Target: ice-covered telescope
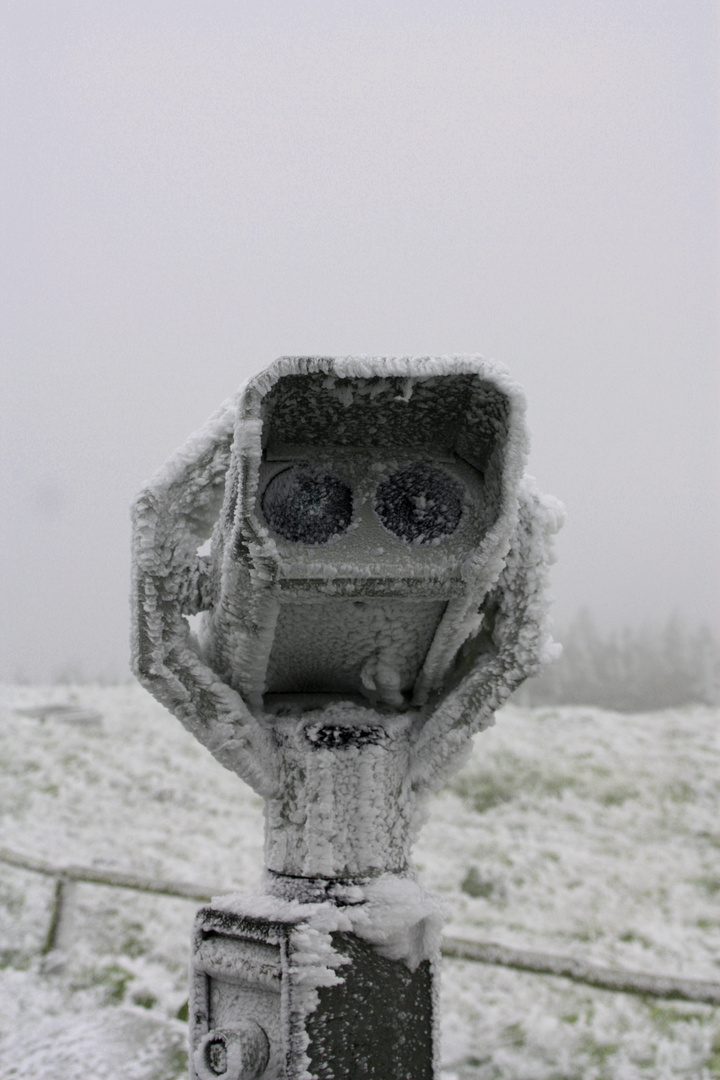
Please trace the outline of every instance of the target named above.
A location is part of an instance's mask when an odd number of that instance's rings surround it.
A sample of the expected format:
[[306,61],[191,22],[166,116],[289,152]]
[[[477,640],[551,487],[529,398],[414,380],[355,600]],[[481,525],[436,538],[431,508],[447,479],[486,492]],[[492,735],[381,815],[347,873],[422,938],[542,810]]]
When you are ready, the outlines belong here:
[[[458,767],[471,742],[514,688],[552,655],[544,587],[561,509],[523,474],[527,446],[523,394],[501,366],[476,358],[324,358],[283,358],[251,380],[151,478],[134,504],[133,665],[139,678],[221,762],[248,782],[265,800],[265,872],[261,894],[230,896],[199,912],[194,943],[190,1018],[195,1076],[231,1080],[406,1076],[426,1080],[438,1075],[436,970],[440,927],[437,906],[417,882],[410,851],[423,821],[426,795]],[[196,637],[187,617],[202,614]]]
[[461,655],[464,646],[476,655],[491,641],[493,612],[482,606],[502,572],[518,522],[519,495],[527,446],[523,394],[501,366],[474,358],[288,358],[283,358],[247,383],[239,395],[223,507],[214,531],[208,577],[202,590],[210,601],[199,636],[203,658],[258,713],[300,706],[315,708],[340,696],[394,709],[424,704],[474,658]]

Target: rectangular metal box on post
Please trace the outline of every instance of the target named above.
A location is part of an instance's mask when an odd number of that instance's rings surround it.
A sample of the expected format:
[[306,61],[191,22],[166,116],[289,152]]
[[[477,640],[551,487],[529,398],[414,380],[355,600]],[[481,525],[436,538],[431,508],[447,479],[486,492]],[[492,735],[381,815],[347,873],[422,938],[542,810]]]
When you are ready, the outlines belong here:
[[335,985],[319,986],[317,1008],[307,1011],[308,971],[299,961],[296,933],[307,928],[302,919],[264,919],[209,906],[197,913],[194,935],[191,1012],[195,1080],[209,1080],[214,1074],[226,1080],[237,1080],[225,1059],[213,1069],[211,1054],[214,1037],[237,1024],[238,1016],[261,1027],[268,1041],[267,1063],[259,1074],[265,1080],[298,1080],[309,1071],[319,1080],[433,1080],[436,1023],[431,964],[427,959],[411,972],[404,963],[382,957],[374,947],[351,933],[332,933],[332,947],[347,960],[339,970],[343,979]]

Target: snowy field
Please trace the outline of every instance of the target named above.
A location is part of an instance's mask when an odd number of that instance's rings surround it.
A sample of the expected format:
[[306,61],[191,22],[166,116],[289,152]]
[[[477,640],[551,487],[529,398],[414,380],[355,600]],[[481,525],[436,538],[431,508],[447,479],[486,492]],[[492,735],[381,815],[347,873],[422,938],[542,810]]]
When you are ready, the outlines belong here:
[[[476,739],[474,755],[465,770],[435,799],[415,856],[423,881],[444,896],[449,935],[569,955],[608,966],[720,980],[720,729],[717,711],[696,708],[629,716],[581,708],[527,710],[509,706],[499,714],[497,726]],[[218,891],[257,886],[262,862],[262,801],[214,760],[139,687],[0,687],[0,846],[58,864],[83,864],[214,886]],[[49,1076],[56,1080],[174,1080],[185,1075],[184,1041],[189,932],[196,902],[89,884],[73,885],[56,953],[41,957],[52,905],[53,880],[0,863],[0,1079]],[[657,1000],[593,989],[562,979],[467,962],[445,961],[442,986],[444,1080],[618,1080],[720,1077],[720,1020],[711,1006]],[[87,712],[42,718],[21,712],[47,704],[76,704]]]

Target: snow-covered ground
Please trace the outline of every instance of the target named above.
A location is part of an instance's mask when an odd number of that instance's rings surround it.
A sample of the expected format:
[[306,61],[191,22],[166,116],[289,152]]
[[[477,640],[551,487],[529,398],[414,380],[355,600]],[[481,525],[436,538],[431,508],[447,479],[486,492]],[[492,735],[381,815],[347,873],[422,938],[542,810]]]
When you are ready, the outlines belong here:
[[[720,980],[720,728],[717,711],[697,707],[631,717],[584,708],[526,710],[507,706],[493,729],[477,737],[470,764],[431,802],[430,818],[415,852],[423,881],[443,896],[449,913],[448,934],[579,957],[610,966]],[[0,687],[0,846],[56,863],[84,864],[212,885],[219,891],[257,886],[262,862],[261,800],[218,763],[139,687],[8,687]],[[0,865],[0,1078],[47,1076],[57,1080],[174,1080],[185,1075],[183,1017],[191,921],[197,903],[90,884],[74,885],[60,935],[61,955],[39,956],[49,923],[53,882],[28,871]],[[445,1080],[618,1080],[720,1077],[720,1024],[712,1007],[611,993],[554,978],[465,962],[445,961],[442,986]],[[49,703],[72,704],[100,713],[37,718],[21,711]]]

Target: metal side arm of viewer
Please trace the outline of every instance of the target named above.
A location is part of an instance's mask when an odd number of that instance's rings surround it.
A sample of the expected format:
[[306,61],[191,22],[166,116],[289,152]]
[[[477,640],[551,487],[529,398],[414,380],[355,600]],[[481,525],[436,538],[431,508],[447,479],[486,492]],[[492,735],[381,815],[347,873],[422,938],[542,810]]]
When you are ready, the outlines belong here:
[[210,537],[222,505],[231,450],[236,409],[235,399],[230,400],[154,475],[135,500],[133,510],[132,654],[135,674],[141,682],[223,766],[236,773],[263,797],[272,790],[273,776],[267,765],[273,760],[268,732],[248,709],[240,694],[209,668],[199,655],[186,617],[207,609],[212,599],[207,557],[198,556],[198,548]]

